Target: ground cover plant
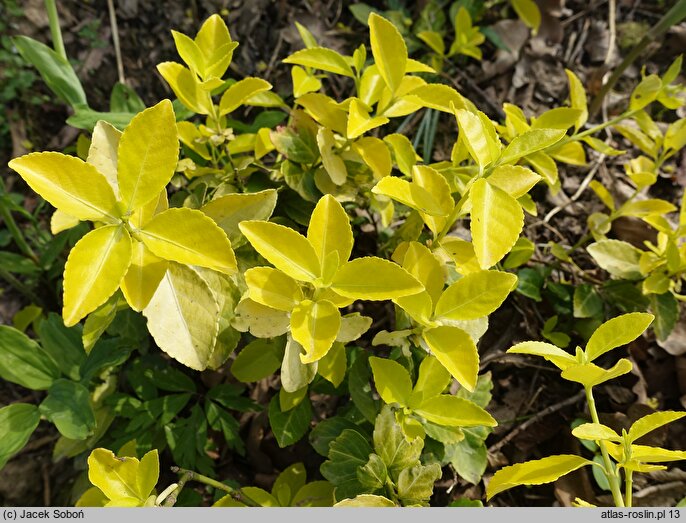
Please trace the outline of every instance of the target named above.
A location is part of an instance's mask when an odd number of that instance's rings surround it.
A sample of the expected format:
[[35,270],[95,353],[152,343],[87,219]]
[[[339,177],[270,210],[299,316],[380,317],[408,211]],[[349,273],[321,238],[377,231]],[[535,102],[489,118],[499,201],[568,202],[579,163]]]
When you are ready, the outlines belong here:
[[[686,124],[681,55],[643,69],[636,66],[638,52],[670,29],[683,32],[686,2],[661,7],[617,68],[632,72],[629,80],[611,87],[616,17],[625,8],[609,2],[610,29],[599,87],[582,80],[571,59],[558,62],[559,96],[543,98],[537,109],[506,96],[494,99],[465,74],[466,69],[517,64],[506,29],[517,28],[537,54],[561,16],[530,1],[349,5],[348,18],[366,33],[344,47],[327,45],[326,36],[301,20],[291,25],[292,50],[282,56],[283,82],[234,64],[241,47],[224,12],[193,18],[186,32],[167,27],[163,36],[174,46],[154,67],[165,94],[145,101],[120,73],[103,106],[94,105],[65,49],[53,1],[45,4],[53,48],[23,34],[12,37],[13,49],[39,73],[56,102],[70,108],[66,128],[74,130],[64,151],[14,151],[0,195],[2,277],[6,296],[20,304],[0,329],[0,376],[4,380],[0,424],[0,473],[11,479],[30,452],[48,452],[42,473],[48,488],[41,502],[85,506],[360,506],[605,505],[680,504],[686,497],[686,483],[678,462],[686,458],[682,417],[686,248],[686,197],[683,191]],[[591,12],[568,9],[569,24]],[[51,475],[63,478],[53,493]]]

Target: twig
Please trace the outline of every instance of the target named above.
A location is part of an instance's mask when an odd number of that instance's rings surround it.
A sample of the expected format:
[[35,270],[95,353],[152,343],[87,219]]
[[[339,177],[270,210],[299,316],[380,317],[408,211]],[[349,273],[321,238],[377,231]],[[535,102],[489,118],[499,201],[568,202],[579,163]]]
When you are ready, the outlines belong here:
[[248,506],[260,506],[259,504],[247,496],[242,491],[233,488],[220,482],[208,477],[189,470],[174,466],[170,468],[172,472],[182,474],[177,487],[165,501],[163,506],[173,506],[178,496],[188,481],[195,481],[226,492],[235,500],[240,502]]
[[498,451],[504,446],[514,439],[518,435],[545,417],[579,401],[584,398],[585,394],[584,389],[572,397],[547,407],[510,432],[503,438],[487,449],[489,453],[494,453]]
[[647,487],[633,494],[634,499],[646,498],[655,494],[662,492],[671,490],[671,489],[684,486],[684,481],[674,481],[666,483],[660,484]]
[[121,84],[125,84],[125,80],[124,71],[121,52],[117,25],[116,12],[114,7],[113,0],[107,0],[113,43],[115,51],[116,65],[117,63],[118,80]]

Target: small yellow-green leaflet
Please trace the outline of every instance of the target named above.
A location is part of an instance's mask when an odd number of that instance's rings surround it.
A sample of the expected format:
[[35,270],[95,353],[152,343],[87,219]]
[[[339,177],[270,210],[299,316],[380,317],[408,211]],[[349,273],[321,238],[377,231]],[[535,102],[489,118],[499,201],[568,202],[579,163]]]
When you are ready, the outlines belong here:
[[240,229],[256,251],[276,267],[296,280],[312,282],[321,274],[320,262],[311,243],[304,237],[292,229],[281,225],[263,221],[245,221],[239,224]]
[[622,439],[614,430],[604,425],[597,423],[586,423],[576,427],[572,430],[572,434],[579,439],[598,441],[613,441],[620,442]]
[[212,101],[210,93],[203,89],[190,70],[175,62],[164,62],[157,65],[158,71],[172,89],[180,101],[188,108],[196,113],[205,115],[210,114],[212,107]]
[[592,363],[573,365],[568,367],[563,370],[561,376],[565,379],[580,383],[586,388],[594,387],[609,380],[628,373],[632,368],[632,364],[628,359],[622,358],[611,368],[607,370],[600,367]]
[[232,41],[229,31],[223,19],[219,15],[215,14],[207,19],[201,27],[195,38],[195,43],[202,53],[204,60],[204,78],[214,77],[219,78],[225,73],[232,59],[233,50],[238,44]]
[[433,354],[455,379],[469,391],[473,391],[476,384],[479,365],[479,356],[473,340],[467,333],[458,327],[446,326],[434,327],[423,332],[423,338],[430,348]]
[[422,402],[443,392],[452,380],[452,377],[445,367],[434,356],[428,355],[422,361],[419,368],[419,373],[416,384],[413,389],[409,404],[410,408],[414,408],[421,404]]
[[538,485],[552,482],[565,475],[584,466],[593,464],[593,462],[581,457],[573,455],[559,455],[517,464],[500,469],[491,479],[487,487],[487,499],[489,500],[495,495],[508,489],[521,485]]
[[272,89],[272,85],[265,80],[254,77],[248,77],[237,82],[227,89],[221,97],[219,107],[220,115],[224,115],[232,112],[256,94]]
[[100,489],[110,501],[123,500],[131,497],[136,500],[142,505],[153,491],[159,476],[159,460],[157,450],[150,451],[140,460],[130,457],[117,458],[111,451],[101,448],[93,450],[88,459],[88,477],[91,483]]
[[198,47],[195,41],[186,35],[177,31],[173,30],[171,31],[178,54],[194,73],[202,77],[204,76],[204,58],[201,51]]
[[578,364],[576,358],[562,349],[549,343],[533,341],[526,341],[518,344],[509,349],[507,353],[525,354],[543,357],[555,365],[562,370],[572,365]]
[[446,179],[437,171],[429,166],[419,165],[415,165],[412,169],[412,174],[413,182],[427,191],[437,201],[443,212],[441,217],[427,215],[427,214],[420,211],[420,215],[431,231],[436,235],[442,230],[447,220],[443,216],[448,216],[455,206],[455,204],[451,196],[451,189]]
[[478,426],[496,426],[497,422],[489,413],[474,403],[468,400],[446,394],[428,398],[418,407],[414,409],[416,413],[434,423],[445,426],[463,427]]
[[626,344],[632,341],[642,334],[652,322],[654,318],[653,314],[641,313],[629,313],[611,319],[598,327],[589,340],[586,347],[586,353],[589,361],[592,361],[601,355],[615,348]]
[[121,282],[121,289],[127,302],[133,310],[140,312],[146,307],[156,290],[167,269],[168,262],[152,254],[143,243],[136,241],[132,241],[132,250],[131,263],[125,276]]
[[389,261],[374,257],[363,257],[351,261],[343,265],[338,271],[334,277],[331,287],[333,291],[342,296],[355,299],[376,300],[382,300],[393,299],[418,293],[423,290],[422,284],[401,267]]
[[337,307],[327,300],[321,300],[314,302],[310,300],[303,300],[291,312],[290,328],[293,339],[302,345],[306,353],[300,355],[301,362],[305,364],[312,363],[326,355],[335,340],[340,328],[341,316]]
[[226,234],[213,221],[198,210],[186,208],[171,208],[157,215],[142,229],[137,233],[141,240],[152,253],[161,258],[188,265],[198,265],[229,274],[236,272],[236,259]]
[[658,412],[647,415],[634,422],[629,431],[628,436],[629,441],[633,443],[633,442],[652,431],[662,426],[682,418],[686,416],[686,412],[665,411],[663,412]]
[[370,13],[368,20],[372,53],[379,72],[393,95],[401,82],[406,70],[408,54],[404,40],[394,25],[389,21],[375,13]]
[[352,147],[362,158],[365,163],[370,167],[376,179],[380,179],[384,177],[389,176],[392,170],[392,163],[390,151],[384,142],[378,138],[374,137],[363,137],[353,143]]
[[570,70],[566,69],[565,71],[567,75],[569,83],[570,101],[572,107],[580,110],[581,111],[575,123],[575,130],[580,129],[586,122],[588,118],[587,102],[585,90],[579,78]]
[[297,51],[283,60],[284,63],[304,66],[350,77],[355,77],[355,74],[345,58],[334,50],[322,47],[315,47]]
[[347,358],[344,344],[337,341],[333,343],[332,347],[323,358],[318,361],[318,365],[317,372],[336,387],[340,385],[345,377],[347,368]]
[[63,212],[80,220],[116,222],[120,215],[114,193],[106,178],[91,165],[78,158],[55,152],[42,152],[29,154],[9,161],[9,167],[17,171],[30,187],[52,205]]
[[460,137],[467,148],[470,154],[481,168],[495,161],[496,157],[493,153],[493,144],[489,143],[491,139],[490,134],[483,119],[479,117],[479,115],[463,109],[459,109],[455,111],[460,133]]
[[289,318],[287,313],[260,304],[249,298],[243,298],[238,304],[235,309],[235,316],[232,322],[232,326],[239,331],[244,332],[250,331],[251,334],[259,338],[271,338],[279,336],[287,332],[289,324]]
[[514,198],[500,189],[491,185],[485,179],[479,179],[473,185],[470,191],[470,197],[472,205],[471,218],[471,225],[472,239],[476,256],[482,269],[488,269],[497,263],[509,252],[516,242],[522,229],[524,220],[522,208]]
[[388,123],[389,119],[383,116],[379,116],[371,117],[360,101],[354,98],[350,101],[348,119],[346,129],[346,135],[350,140],[358,137],[370,130]]
[[[417,242],[411,242],[403,256],[402,264],[405,269],[422,283],[427,293],[431,298],[432,304],[429,311],[429,317],[433,309],[440,296],[444,286],[444,270],[436,256],[425,246]],[[413,298],[408,296],[407,299]]]
[[94,128],[88,153],[87,162],[95,167],[100,173],[104,175],[114,191],[115,197],[119,197],[118,181],[117,176],[118,152],[118,146],[122,133],[112,125],[102,120],[97,122]]
[[510,165],[503,165],[494,169],[492,173],[487,179],[490,184],[501,189],[516,199],[524,195],[537,183],[541,180],[541,176],[526,167]]
[[407,406],[409,401],[412,390],[412,385],[408,371],[401,365],[395,361],[384,358],[380,358],[371,356],[369,360],[372,370],[377,391],[386,404],[397,403],[402,406]]
[[502,153],[499,162],[503,164],[514,163],[522,157],[527,156],[551,146],[561,140],[566,135],[566,129],[532,129],[521,134],[515,137],[505,149]]
[[344,263],[349,259],[353,245],[353,235],[348,216],[339,202],[332,195],[325,195],[318,202],[311,216],[307,232],[307,239],[314,249],[322,265],[330,252],[337,252],[339,263]]
[[534,120],[531,126],[531,129],[553,129],[566,130],[573,126],[581,112],[579,109],[564,107],[558,107],[546,111]]
[[268,267],[255,267],[246,271],[244,276],[249,291],[249,295],[251,299],[257,302],[281,311],[290,312],[299,302],[303,300],[303,294],[297,282],[289,276],[279,270]]
[[335,140],[331,130],[324,127],[320,127],[317,133],[317,143],[321,156],[323,165],[327,173],[333,182],[337,185],[343,185],[347,179],[347,172],[345,164],[342,158],[334,152]]
[[207,283],[195,272],[189,268],[175,263],[170,263],[168,269],[143,313],[148,321],[148,328],[156,343],[162,350],[181,363],[195,370],[204,370],[210,361],[215,346],[219,324],[219,305]]
[[463,277],[445,290],[436,304],[435,316],[458,320],[472,320],[489,314],[499,307],[517,283],[517,279],[515,275],[498,271],[481,271],[481,272],[469,274]]
[[291,77],[293,85],[293,94],[296,99],[305,94],[318,91],[322,87],[321,80],[301,67],[297,66],[293,66],[291,69]]
[[99,307],[116,291],[130,264],[132,255],[131,238],[123,226],[109,225],[95,229],[79,240],[70,253],[64,270],[64,299],[63,318],[66,326],[74,325],[85,316]]
[[421,158],[417,155],[415,150],[410,141],[406,136],[396,133],[384,136],[383,141],[387,143],[391,148],[393,152],[393,157],[400,171],[405,175],[410,176],[412,168]]
[[121,136],[118,148],[118,185],[121,198],[128,212],[135,210],[157,196],[165,187],[171,178],[177,165],[179,144],[176,132],[175,117],[170,100],[164,100],[155,106],[145,110],[134,117]]
[[425,213],[431,216],[446,216],[450,211],[446,212],[444,206],[426,189],[415,183],[409,182],[400,178],[391,176],[383,177],[373,188],[372,192],[376,194],[381,194],[387,196],[421,212]]

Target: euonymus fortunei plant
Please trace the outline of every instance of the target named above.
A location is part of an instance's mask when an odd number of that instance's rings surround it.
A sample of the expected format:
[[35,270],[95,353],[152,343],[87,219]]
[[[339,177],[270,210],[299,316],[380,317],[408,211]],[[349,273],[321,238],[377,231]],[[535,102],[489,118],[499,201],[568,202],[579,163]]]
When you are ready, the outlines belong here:
[[[18,421],[25,429],[1,449],[0,464],[22,448],[43,415],[61,431],[60,455],[71,456],[90,450],[88,477],[94,488],[80,493],[80,506],[173,506],[189,481],[215,489],[214,506],[426,506],[445,465],[475,485],[487,468],[486,440],[497,421],[487,410],[493,385],[489,373],[480,375],[479,341],[489,328],[489,318],[515,291],[532,297],[533,254],[541,247],[526,237],[525,216],[538,214],[533,188],[542,183],[554,194],[562,189],[558,163],[586,166],[588,148],[608,157],[622,153],[594,135],[612,127],[644,154],[626,162],[625,173],[636,189],[626,201],[616,203],[608,188],[593,180],[589,185],[609,211],[589,216],[588,233],[574,246],[550,245],[562,278],[580,278],[573,292],[574,315],[594,328],[575,332],[588,343],[573,354],[556,345],[535,341],[516,344],[509,352],[542,356],[585,389],[590,420],[572,431],[577,438],[597,442],[603,463],[570,454],[512,465],[497,472],[487,485],[488,498],[514,486],[546,483],[588,464],[602,469],[617,505],[631,505],[632,473],[657,470],[659,463],[685,458],[683,453],[635,443],[645,433],[684,416],[672,411],[649,414],[621,432],[600,423],[592,388],[631,371],[631,362],[622,358],[608,370],[596,360],[639,337],[653,321],[657,336],[664,340],[675,325],[686,267],[684,201],[677,221],[668,215],[677,210],[673,203],[643,196],[686,143],[684,119],[660,127],[649,115],[653,101],[672,111],[683,105],[679,57],[663,76],[645,75],[633,92],[626,112],[590,127],[583,82],[568,69],[569,104],[532,117],[513,104],[503,105],[504,119],[497,123],[452,87],[438,82],[436,73],[457,54],[480,59],[484,37],[463,7],[455,15],[455,37],[447,52],[441,34],[427,30],[416,35],[433,50],[430,66],[411,58],[404,38],[392,22],[376,13],[369,14],[370,48],[362,44],[349,56],[321,46],[304,26],[296,24],[305,47],[283,60],[290,65],[294,96],[278,96],[267,81],[253,76],[236,81],[225,77],[237,45],[221,17],[212,15],[193,38],[175,31],[172,36],[183,63],[159,63],[158,70],[178,100],[165,100],[127,120],[98,121],[81,158],[53,152],[27,154],[9,163],[31,188],[56,208],[50,227],[55,236],[83,221],[93,225],[70,250],[64,269],[62,325],[54,314],[39,327],[40,346],[14,327],[0,328],[0,343],[27,374],[0,362],[2,378],[49,394],[39,407],[23,404],[0,408],[0,418]],[[321,479],[307,483],[304,465],[295,463],[280,474],[270,492],[253,486],[234,487],[214,480],[208,432],[224,439],[231,452],[245,454],[239,423],[230,413],[260,409],[235,382],[264,384],[269,393],[267,419],[278,446],[291,446],[308,434],[313,449],[322,456]],[[419,111],[450,123],[458,132],[448,159],[436,162],[418,155],[401,122]],[[630,293],[632,312],[610,319],[602,298],[607,289],[581,269],[575,257],[586,252]],[[613,222],[622,217],[640,218],[658,232],[644,250],[609,236]],[[192,370],[220,369],[232,383],[199,384],[158,354],[147,354],[147,332],[164,353]],[[179,482],[159,487],[159,454],[169,446]],[[332,417],[315,416],[315,394],[336,397],[337,409]],[[542,336],[564,347],[572,337],[554,330],[557,317],[545,323]],[[535,28],[537,10],[531,1],[512,2],[516,11]],[[49,334],[71,340],[68,364],[62,361]],[[342,78],[343,96],[327,95],[332,74]],[[262,107],[249,123],[237,119],[242,106]],[[117,367],[127,364],[128,393],[116,382]],[[141,335],[129,332],[137,312],[146,320]],[[393,319],[375,317],[383,306]],[[572,284],[548,281],[550,289]],[[373,229],[373,246],[364,240]]]

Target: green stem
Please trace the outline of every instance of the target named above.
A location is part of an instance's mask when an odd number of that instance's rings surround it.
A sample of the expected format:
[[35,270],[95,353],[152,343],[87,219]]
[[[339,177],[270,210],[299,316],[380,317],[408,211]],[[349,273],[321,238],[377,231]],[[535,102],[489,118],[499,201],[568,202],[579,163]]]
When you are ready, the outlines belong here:
[[600,108],[605,97],[623,74],[626,69],[630,66],[649,44],[660,37],[672,26],[682,21],[686,16],[686,0],[680,0],[652,27],[651,27],[641,40],[615,69],[610,77],[593,100],[589,108],[589,117],[593,117]]
[[208,477],[189,470],[176,467],[172,467],[172,472],[178,473],[182,475],[179,482],[179,486],[172,495],[176,497],[187,481],[195,481],[223,491],[229,494],[234,499],[246,505],[255,507],[261,505],[247,496],[239,489],[235,489],[227,485]]
[[39,259],[26,241],[22,233],[8,208],[6,206],[1,197],[0,200],[0,215],[6,226],[13,238],[17,246],[23,254],[29,258],[37,265],[39,264]]
[[32,303],[37,304],[43,304],[44,302],[27,286],[8,271],[5,269],[0,267],[0,278],[4,279],[9,284],[31,301]]
[[[604,441],[598,441],[605,467],[605,473],[612,492],[613,498],[616,506],[621,508],[625,506],[620,487],[620,480],[617,469],[611,460]],[[599,424],[599,419],[591,387],[586,387],[585,389],[588,406],[593,422]]]
[[49,19],[49,23],[53,45],[55,52],[66,61],[67,58],[62,36],[56,4],[56,0],[45,0],[46,11]]
[[625,472],[625,502],[627,507],[632,507],[632,477],[633,471],[626,469]]

